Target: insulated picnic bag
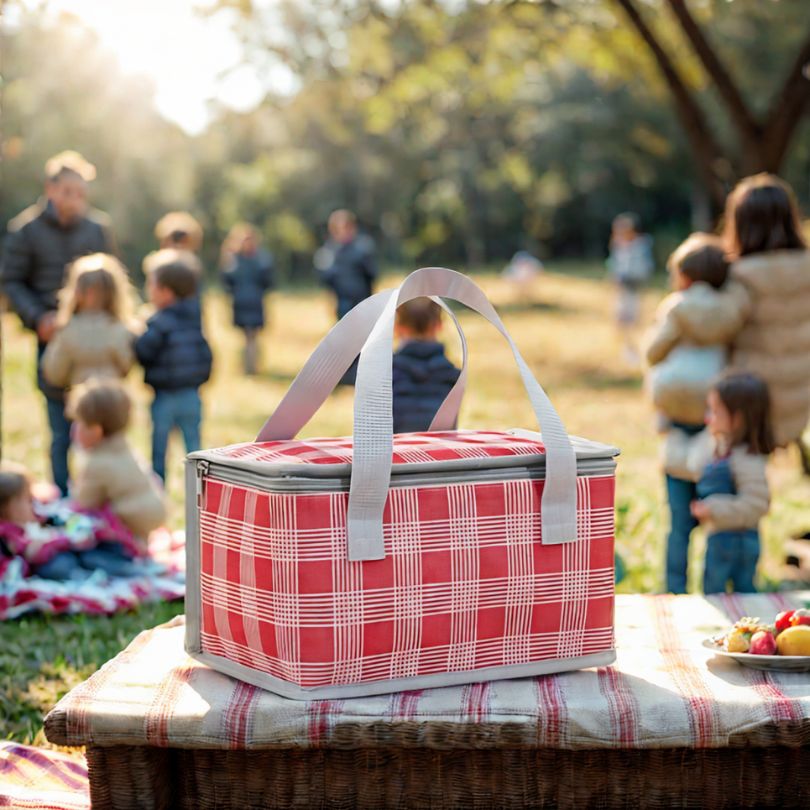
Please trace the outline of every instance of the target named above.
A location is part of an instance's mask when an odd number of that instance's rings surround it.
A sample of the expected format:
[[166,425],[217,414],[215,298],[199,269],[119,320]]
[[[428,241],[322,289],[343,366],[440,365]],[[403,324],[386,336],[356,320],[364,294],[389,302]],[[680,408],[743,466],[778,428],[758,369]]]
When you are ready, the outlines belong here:
[[[440,267],[412,272],[398,288],[376,294],[354,308],[323,338],[254,442],[192,453],[187,460],[187,651],[221,672],[292,698],[336,698],[542,674],[608,664],[614,660],[614,447],[569,436],[548,398],[527,367],[486,295],[466,276]],[[392,435],[391,361],[395,312],[399,304],[420,296],[434,296],[460,330],[464,362],[459,380],[437,413],[428,432]],[[456,300],[487,318],[508,341],[543,434],[525,430],[453,430],[466,380],[467,348],[458,322],[439,297]],[[353,438],[295,439],[358,355]]]

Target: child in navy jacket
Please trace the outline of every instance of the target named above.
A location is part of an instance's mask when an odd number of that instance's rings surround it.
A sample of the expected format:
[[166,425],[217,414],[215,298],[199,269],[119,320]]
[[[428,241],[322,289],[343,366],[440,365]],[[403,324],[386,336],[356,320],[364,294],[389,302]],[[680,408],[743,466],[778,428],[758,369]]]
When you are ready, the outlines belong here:
[[402,341],[399,350],[394,354],[392,377],[394,433],[426,431],[439,408],[458,378],[460,372],[446,357],[443,345],[436,338],[441,327],[441,308],[428,298],[418,298],[398,307],[396,319],[396,335]]
[[200,300],[198,294],[198,280],[201,274],[198,258],[188,251],[164,249],[153,256],[147,281],[149,298],[158,310],[147,322],[146,330],[135,342],[136,356],[145,369],[145,382],[154,389],[155,395],[151,409],[153,424],[152,461],[155,472],[165,481],[165,459],[169,435],[173,428],[179,427],[188,453],[200,448],[201,401],[198,388],[210,378],[212,362],[211,350],[202,332]]

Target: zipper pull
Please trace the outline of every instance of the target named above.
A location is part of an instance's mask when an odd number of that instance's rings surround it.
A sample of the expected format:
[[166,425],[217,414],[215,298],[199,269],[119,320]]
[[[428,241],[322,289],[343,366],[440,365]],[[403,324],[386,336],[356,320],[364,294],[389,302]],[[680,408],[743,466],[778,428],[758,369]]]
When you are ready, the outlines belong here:
[[196,500],[198,508],[202,508],[202,500],[204,485],[204,477],[208,474],[209,468],[209,461],[201,460],[196,463],[196,471],[197,475],[196,480]]

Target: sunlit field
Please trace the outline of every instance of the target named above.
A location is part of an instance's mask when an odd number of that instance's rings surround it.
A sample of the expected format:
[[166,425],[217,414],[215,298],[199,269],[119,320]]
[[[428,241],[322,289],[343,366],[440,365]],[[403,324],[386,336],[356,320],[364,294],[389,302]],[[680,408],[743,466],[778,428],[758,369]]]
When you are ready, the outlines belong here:
[[[612,290],[591,267],[569,274],[549,272],[539,279],[530,300],[493,274],[476,276],[493,300],[531,368],[549,393],[570,432],[619,446],[617,505],[617,546],[629,570],[619,590],[655,592],[661,589],[666,515],[652,411],[645,401],[639,372],[622,364],[612,321]],[[251,440],[333,319],[330,301],[323,292],[278,293],[269,302],[270,324],[263,338],[262,374],[252,379],[241,376],[241,336],[231,325],[228,303],[217,291],[206,295],[206,329],[217,356],[214,377],[204,390],[205,410],[203,441],[206,447]],[[106,619],[28,619],[0,626],[0,712],[4,737],[42,742],[41,717],[64,692],[118,651],[137,631],[183,611],[181,605],[143,608],[140,612]],[[459,425],[466,428],[534,427],[532,414],[506,344],[486,321],[464,310],[459,317],[469,340],[471,355],[470,382]],[[3,457],[24,463],[38,476],[46,476],[48,434],[43,403],[33,383],[34,340],[20,329],[15,318],[6,314],[3,318]],[[810,483],[801,476],[796,452],[778,454],[770,472],[775,498],[771,514],[765,522],[761,584],[775,588],[781,574],[782,540],[806,525]],[[303,436],[342,435],[351,432],[352,390],[339,389],[305,429]],[[138,403],[131,437],[138,450],[147,456],[149,435],[148,392],[134,371],[129,382]],[[182,528],[182,452],[178,441],[171,448],[169,483],[173,527]],[[693,543],[690,588],[698,591],[704,539],[699,535]],[[649,321],[661,290],[648,292],[644,314]],[[459,358],[455,336],[445,331],[451,355]]]

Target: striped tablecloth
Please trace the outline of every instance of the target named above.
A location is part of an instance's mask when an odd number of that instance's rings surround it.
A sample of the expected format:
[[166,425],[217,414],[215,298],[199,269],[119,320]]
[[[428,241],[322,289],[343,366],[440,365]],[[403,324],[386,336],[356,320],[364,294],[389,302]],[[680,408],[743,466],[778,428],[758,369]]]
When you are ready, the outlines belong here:
[[304,702],[285,699],[216,672],[184,655],[182,618],[140,634],[129,647],[61,700],[45,721],[50,741],[68,745],[135,745],[187,748],[243,749],[394,746],[440,748],[545,747],[564,749],[624,748],[629,749],[685,747],[704,748],[752,745],[805,745],[810,743],[810,673],[767,673],[745,668],[702,647],[701,641],[744,614],[771,620],[777,611],[803,604],[810,594],[715,597],[634,595],[617,597],[616,616],[618,659],[613,666],[558,675],[351,699]]

